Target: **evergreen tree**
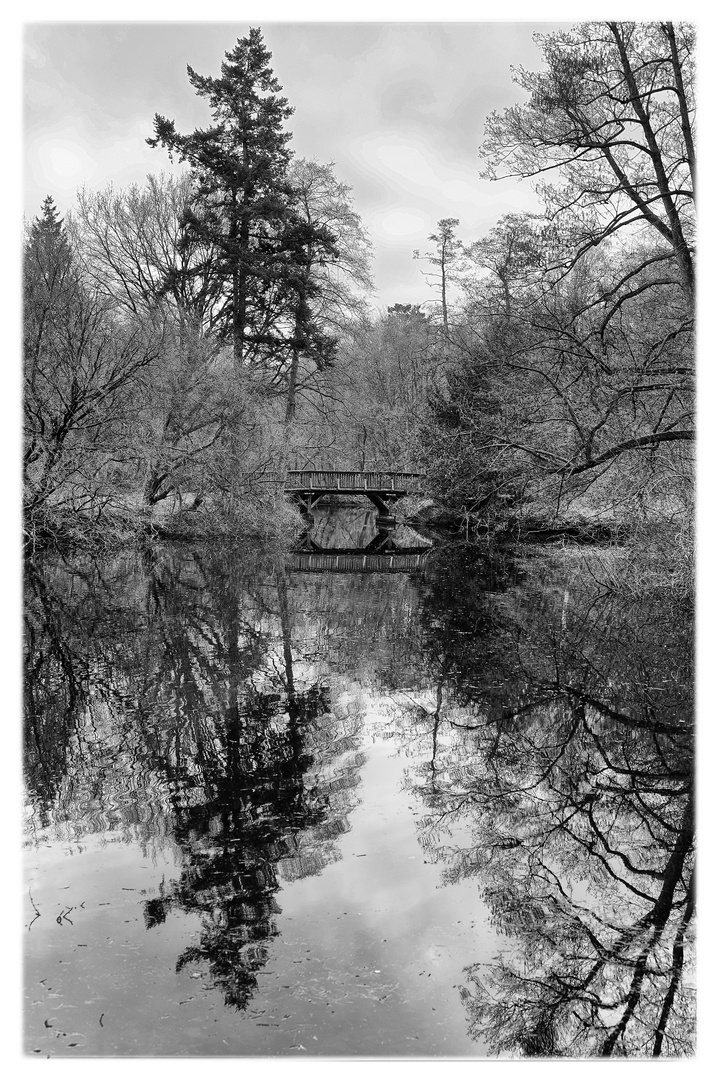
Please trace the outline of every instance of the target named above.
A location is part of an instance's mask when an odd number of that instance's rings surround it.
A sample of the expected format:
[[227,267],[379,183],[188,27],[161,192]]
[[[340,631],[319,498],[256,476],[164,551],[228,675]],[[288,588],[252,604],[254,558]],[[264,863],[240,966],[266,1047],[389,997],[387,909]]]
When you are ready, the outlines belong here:
[[29,228],[24,256],[24,288],[26,304],[37,304],[42,296],[47,301],[52,297],[57,303],[58,291],[70,273],[72,259],[70,247],[65,232],[63,223],[53,199],[49,194],[42,203],[42,214],[34,219]]
[[40,439],[45,432],[43,409],[54,388],[55,380],[46,376],[43,369],[48,348],[62,342],[62,328],[74,309],[78,289],[76,272],[71,248],[65,233],[64,225],[52,197],[48,195],[43,202],[41,214],[34,219],[27,230],[23,259],[23,336],[25,435],[25,462],[31,462],[45,451]]
[[[280,359],[295,323],[298,303],[293,285],[303,279],[292,253],[301,248],[292,219],[293,192],[287,176],[291,154],[288,145],[292,135],[283,128],[292,111],[269,64],[271,53],[266,49],[260,29],[252,28],[225,57],[219,78],[201,76],[188,66],[189,79],[199,96],[206,99],[212,111],[213,125],[184,136],[176,131],[174,122],[156,114],[154,123],[155,137],[147,140],[151,146],[160,145],[190,164],[196,183],[195,205],[187,214],[184,223],[188,240],[200,240],[210,248],[215,272],[223,283],[218,323],[221,333],[231,341],[237,364]],[[305,240],[326,245],[330,238],[317,235]]]
[[282,243],[285,259],[286,310],[291,319],[286,344],[288,355],[278,367],[278,374],[287,384],[286,422],[293,420],[296,413],[296,394],[300,361],[303,355],[312,361],[317,370],[321,371],[330,366],[335,358],[338,338],[326,330],[318,316],[317,303],[321,291],[316,276],[315,262],[326,259],[336,251],[335,237],[325,225],[317,226],[293,213],[283,234]]

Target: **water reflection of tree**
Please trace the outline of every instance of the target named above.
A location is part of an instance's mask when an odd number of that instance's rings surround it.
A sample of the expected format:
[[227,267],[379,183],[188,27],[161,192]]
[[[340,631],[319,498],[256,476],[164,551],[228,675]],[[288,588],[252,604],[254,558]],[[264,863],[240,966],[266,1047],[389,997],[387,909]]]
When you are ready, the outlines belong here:
[[158,550],[137,561],[38,567],[28,577],[26,649],[26,767],[28,786],[41,825],[59,817],[71,822],[76,833],[118,824],[95,810],[113,800],[128,819],[138,816],[139,786],[150,808],[139,814],[171,838],[183,869],[144,909],[150,933],[174,909],[201,915],[199,939],[178,958],[178,969],[199,961],[224,992],[228,1005],[246,1006],[275,933],[281,867],[293,878],[318,871],[336,856],[336,838],[347,829],[362,759],[356,750],[360,716],[335,716],[324,684],[295,678],[292,606],[280,561],[230,558],[226,552],[170,552]]
[[[602,589],[586,570],[573,570],[564,558],[542,577],[539,564],[532,571],[533,586],[478,602],[497,630],[493,647],[486,648],[485,635],[461,635],[453,600],[433,608],[425,636],[433,663],[450,678],[441,708],[413,712],[435,749],[417,784],[428,808],[421,834],[427,849],[448,862],[447,881],[476,875],[495,924],[509,941],[496,964],[469,968],[470,988],[463,992],[473,1035],[487,1039],[493,1050],[547,1056],[672,1055],[690,1053],[694,1023],[689,958],[695,902],[693,873],[692,620],[688,603],[658,590],[642,597],[620,596]],[[471,842],[452,849],[442,842],[445,829],[461,821],[471,829]]]
[[42,564],[27,564],[24,576],[24,665],[23,676],[24,716],[23,743],[25,775],[41,827],[47,825],[51,817],[62,817],[62,788],[66,787],[73,745],[75,758],[83,745],[84,718],[90,706],[100,701],[111,708],[124,702],[127,688],[118,659],[134,651],[143,616],[136,595],[126,589],[131,560],[121,557],[100,561],[88,558],[77,564],[58,558]]
[[[495,599],[522,576],[510,552],[499,548],[483,548],[477,544],[457,543],[435,551],[420,586],[420,601],[415,607],[413,623],[406,631],[415,640],[418,625],[421,629],[421,649],[415,651],[415,662],[419,659],[423,676],[422,694],[404,689],[410,682],[400,682],[390,729],[401,732],[403,752],[410,756],[425,756],[427,730],[432,740],[431,756],[423,768],[431,775],[438,767],[442,735],[457,725],[463,729],[463,721],[457,718],[461,709],[472,705],[477,687],[485,698],[495,692],[496,702],[500,700],[501,680],[494,686],[484,677],[487,667],[498,671],[506,658],[504,639],[505,621],[496,607]],[[398,686],[395,682],[385,684],[390,691]],[[491,704],[492,713],[501,706]],[[452,706],[450,713],[445,707],[449,702]]]
[[177,970],[196,960],[207,964],[215,982],[223,987],[226,1002],[243,1009],[256,985],[256,971],[266,963],[268,941],[277,933],[275,917],[279,910],[275,897],[280,887],[276,865],[290,849],[290,836],[321,822],[329,809],[320,791],[306,788],[304,780],[312,759],[303,749],[303,728],[329,708],[323,688],[312,688],[305,693],[295,695],[291,705],[278,694],[250,693],[227,712],[225,725],[217,724],[221,748],[203,770],[205,791],[213,793],[198,804],[179,808],[174,832],[186,863],[179,880],[146,906],[147,926],[155,926],[173,906],[203,914],[200,941],[186,950],[178,960]]

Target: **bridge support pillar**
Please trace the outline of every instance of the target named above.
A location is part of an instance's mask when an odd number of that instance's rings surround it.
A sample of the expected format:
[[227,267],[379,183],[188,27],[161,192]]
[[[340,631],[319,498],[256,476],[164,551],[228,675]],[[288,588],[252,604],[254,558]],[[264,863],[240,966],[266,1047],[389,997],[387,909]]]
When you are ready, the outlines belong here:
[[386,531],[393,530],[396,526],[396,519],[392,511],[392,504],[397,500],[398,496],[384,492],[381,494],[374,492],[364,492],[375,507],[377,511],[376,523],[377,527],[380,531]]
[[322,493],[308,492],[296,492],[291,494],[294,501],[295,501],[303,517],[307,518],[309,521],[313,521],[313,516],[311,512],[314,507],[322,497]]

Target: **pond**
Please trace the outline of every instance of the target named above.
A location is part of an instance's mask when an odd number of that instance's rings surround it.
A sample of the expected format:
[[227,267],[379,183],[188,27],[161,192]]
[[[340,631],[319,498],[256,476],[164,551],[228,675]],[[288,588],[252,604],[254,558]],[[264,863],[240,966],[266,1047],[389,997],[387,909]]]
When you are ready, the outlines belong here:
[[621,552],[583,548],[510,551],[461,543],[433,543],[405,528],[377,536],[372,510],[318,510],[313,528],[296,553],[221,546],[161,546],[102,559],[49,557],[27,569],[25,584],[25,1052],[37,1056],[235,1056],[426,1057],[683,1055],[693,1052],[694,986],[692,614],[688,602],[661,589],[619,595],[605,569]]

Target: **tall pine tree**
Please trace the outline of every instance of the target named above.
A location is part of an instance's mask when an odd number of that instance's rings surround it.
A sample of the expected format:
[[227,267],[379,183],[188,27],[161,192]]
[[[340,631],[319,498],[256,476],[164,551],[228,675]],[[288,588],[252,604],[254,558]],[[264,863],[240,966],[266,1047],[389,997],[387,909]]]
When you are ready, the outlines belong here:
[[57,302],[61,292],[65,291],[72,265],[72,257],[70,247],[66,237],[62,220],[52,197],[48,195],[43,202],[41,215],[35,218],[30,226],[24,253],[24,286],[26,310],[28,305],[34,308],[43,303]]
[[[184,136],[176,131],[174,122],[156,114],[150,146],[160,145],[190,164],[196,183],[195,208],[188,213],[184,224],[188,239],[200,240],[211,249],[214,269],[223,282],[218,323],[222,335],[231,341],[236,364],[279,361],[296,337],[297,287],[303,280],[293,209],[294,196],[287,175],[291,154],[288,145],[292,135],[283,128],[293,111],[269,65],[271,54],[265,46],[260,29],[252,28],[225,57],[219,78],[201,76],[188,66],[189,79],[199,96],[208,100],[214,124]],[[330,249],[332,237],[319,233],[304,240]]]

